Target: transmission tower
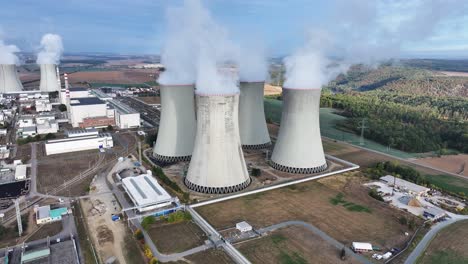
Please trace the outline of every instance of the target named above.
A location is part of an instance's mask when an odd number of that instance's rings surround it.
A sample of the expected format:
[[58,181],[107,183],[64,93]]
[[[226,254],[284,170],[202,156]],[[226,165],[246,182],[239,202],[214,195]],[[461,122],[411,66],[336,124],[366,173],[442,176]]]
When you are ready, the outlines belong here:
[[19,203],[19,199],[16,199],[15,202],[16,215],[18,227],[18,232],[20,237],[21,236],[23,232],[21,217],[20,207]]
[[365,145],[364,138],[364,133],[365,129],[369,128],[366,125],[367,119],[365,118],[363,118],[362,121],[359,122],[359,127],[357,127],[361,129],[360,141],[360,145],[362,146]]

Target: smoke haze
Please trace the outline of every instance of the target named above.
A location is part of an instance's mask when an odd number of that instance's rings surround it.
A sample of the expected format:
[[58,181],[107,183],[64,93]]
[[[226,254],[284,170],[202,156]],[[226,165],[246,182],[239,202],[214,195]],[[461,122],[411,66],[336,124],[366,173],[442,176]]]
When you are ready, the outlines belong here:
[[264,46],[258,43],[254,44],[255,43],[245,43],[240,46],[240,50],[238,56],[237,61],[239,76],[240,81],[251,82],[265,81],[268,71],[268,64],[266,50]]
[[40,50],[37,56],[37,64],[59,64],[63,51],[63,46],[61,37],[58,35],[49,33],[44,35],[41,40]]
[[19,60],[15,53],[21,51],[14,45],[6,45],[3,40],[0,39],[0,64],[19,64]]

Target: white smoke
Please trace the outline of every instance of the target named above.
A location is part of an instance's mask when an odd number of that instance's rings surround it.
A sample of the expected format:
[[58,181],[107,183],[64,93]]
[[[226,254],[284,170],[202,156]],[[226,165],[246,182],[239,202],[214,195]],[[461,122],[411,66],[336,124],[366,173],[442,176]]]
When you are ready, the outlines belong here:
[[264,46],[259,44],[252,44],[248,45],[242,45],[240,49],[237,61],[240,81],[251,82],[265,81],[268,71],[268,63],[267,59],[266,50]]
[[0,64],[19,64],[19,60],[17,56],[14,54],[20,51],[15,45],[6,45],[3,40],[0,40]]
[[185,0],[181,6],[168,9],[167,16],[168,26],[166,30],[167,35],[162,54],[162,63],[166,66],[166,71],[160,76],[159,83],[166,84],[196,83],[197,93],[204,94],[230,94],[239,92],[236,84],[236,80],[225,74],[221,68],[223,64],[233,58],[237,48],[230,41],[226,30],[215,22],[209,11],[202,4],[200,0]]
[[61,37],[58,35],[49,33],[42,36],[40,50],[37,56],[37,64],[59,64],[63,51],[63,46]]

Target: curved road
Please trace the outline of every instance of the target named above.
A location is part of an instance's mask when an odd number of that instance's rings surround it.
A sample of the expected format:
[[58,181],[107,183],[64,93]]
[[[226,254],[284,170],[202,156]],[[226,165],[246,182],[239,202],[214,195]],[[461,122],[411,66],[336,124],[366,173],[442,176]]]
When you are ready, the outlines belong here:
[[262,235],[269,232],[285,227],[291,226],[291,225],[304,227],[315,234],[319,236],[330,244],[341,250],[343,248],[345,248],[347,255],[351,255],[360,262],[367,264],[372,264],[372,262],[366,258],[361,255],[355,253],[348,247],[347,247],[338,241],[328,235],[316,227],[306,222],[300,221],[287,221],[281,223],[270,226],[256,230]]

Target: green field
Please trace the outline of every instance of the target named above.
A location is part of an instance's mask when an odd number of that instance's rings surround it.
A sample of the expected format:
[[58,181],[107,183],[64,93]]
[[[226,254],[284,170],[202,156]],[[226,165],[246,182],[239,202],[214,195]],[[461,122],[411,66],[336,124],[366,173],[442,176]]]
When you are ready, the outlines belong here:
[[465,195],[468,194],[468,181],[464,179],[452,176],[446,175],[426,175],[426,179],[432,184],[444,190],[454,193],[459,193],[463,192]]
[[[322,136],[337,140],[344,141],[359,146],[360,142],[360,136],[353,133],[337,129],[335,125],[346,118],[335,113],[337,110],[330,108],[320,108],[320,124]],[[409,153],[405,152],[385,146],[373,141],[365,139],[364,142],[366,148],[389,154],[398,157],[406,159],[419,157],[422,155],[415,153]],[[275,99],[265,98],[264,101],[265,112],[266,118],[276,123],[280,123],[281,117],[282,102]]]

